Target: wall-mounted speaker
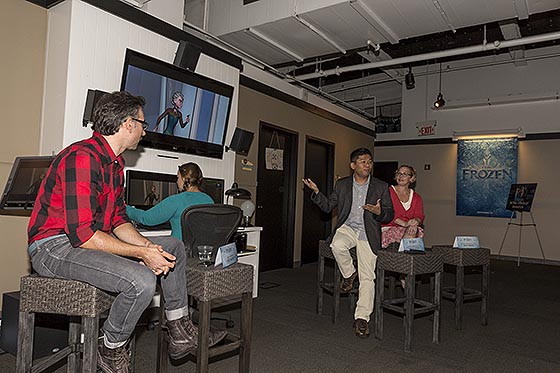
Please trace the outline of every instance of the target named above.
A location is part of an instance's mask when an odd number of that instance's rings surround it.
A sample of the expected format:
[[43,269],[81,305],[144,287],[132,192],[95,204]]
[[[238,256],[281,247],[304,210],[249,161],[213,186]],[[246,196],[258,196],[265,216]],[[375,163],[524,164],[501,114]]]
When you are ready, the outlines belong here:
[[196,68],[202,49],[201,47],[197,45],[183,40],[179,44],[173,63],[175,65],[194,72]]
[[247,156],[251,146],[254,137],[254,133],[237,127],[232,138],[229,148],[226,149],[235,151],[239,155]]
[[83,127],[87,127],[92,121],[93,111],[97,103],[101,97],[107,93],[103,91],[98,90],[94,90],[88,89],[85,106],[83,117]]

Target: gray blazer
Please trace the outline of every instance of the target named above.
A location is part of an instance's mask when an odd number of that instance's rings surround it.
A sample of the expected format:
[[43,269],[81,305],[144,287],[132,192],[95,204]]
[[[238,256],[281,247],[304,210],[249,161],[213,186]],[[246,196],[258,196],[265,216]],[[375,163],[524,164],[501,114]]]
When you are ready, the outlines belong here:
[[[388,184],[370,175],[369,185],[366,197],[366,204],[376,204],[377,200],[380,199],[381,207],[381,215],[376,215],[368,211],[364,210],[364,220],[366,235],[371,249],[376,254],[381,247],[381,224],[392,222],[394,215],[394,210],[388,188]],[[334,190],[328,198],[322,193],[312,193],[311,199],[323,211],[328,213],[338,206],[338,220],[335,228],[327,240],[329,244],[332,240],[337,229],[344,224],[350,213],[352,205],[353,175],[338,180],[335,184]]]

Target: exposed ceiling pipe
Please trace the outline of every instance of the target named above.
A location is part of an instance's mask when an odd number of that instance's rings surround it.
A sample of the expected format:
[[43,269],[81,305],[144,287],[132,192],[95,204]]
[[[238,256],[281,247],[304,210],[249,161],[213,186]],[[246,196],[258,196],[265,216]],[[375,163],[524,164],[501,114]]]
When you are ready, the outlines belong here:
[[374,120],[374,116],[367,112],[349,104],[328,93],[321,90],[316,87],[302,81],[293,76],[282,73],[273,67],[263,62],[232,45],[222,40],[205,30],[184,20],[182,25],[190,29],[194,32],[194,35],[230,52],[240,58],[244,61],[258,68],[268,72],[282,79],[290,81],[294,84],[299,86],[333,103],[343,107],[354,113],[359,115],[369,120]]
[[502,48],[508,48],[530,44],[555,40],[560,39],[560,32],[553,32],[544,34],[526,37],[517,39],[501,41],[497,40],[492,43],[477,45],[468,47],[458,48],[443,51],[427,53],[388,60],[362,64],[342,67],[338,67],[334,69],[324,70],[322,74],[318,73],[311,73],[295,76],[299,80],[306,80],[336,74],[354,71],[358,71],[397,65],[409,64],[415,62],[436,59],[441,59],[447,57],[470,54],[501,49]]

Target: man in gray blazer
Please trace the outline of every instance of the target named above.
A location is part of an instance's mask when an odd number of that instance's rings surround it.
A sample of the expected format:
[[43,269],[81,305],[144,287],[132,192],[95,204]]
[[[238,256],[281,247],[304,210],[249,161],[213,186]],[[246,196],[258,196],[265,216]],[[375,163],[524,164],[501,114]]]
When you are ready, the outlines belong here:
[[[354,315],[355,321],[353,327],[357,336],[364,338],[369,336],[369,322],[373,307],[375,291],[374,284],[375,276],[376,254],[381,248],[381,224],[392,222],[394,211],[388,188],[388,184],[372,176],[373,160],[371,151],[366,148],[358,148],[350,154],[350,166],[353,171],[352,175],[338,180],[333,191],[328,198],[322,193],[311,179],[303,179],[304,184],[313,190],[312,200],[323,212],[330,212],[338,206],[338,219],[335,229],[328,239],[334,255],[343,277],[341,292],[348,292],[352,289],[354,281],[357,275],[359,279],[359,297]],[[356,246],[358,265],[357,271],[354,265],[349,250]]]

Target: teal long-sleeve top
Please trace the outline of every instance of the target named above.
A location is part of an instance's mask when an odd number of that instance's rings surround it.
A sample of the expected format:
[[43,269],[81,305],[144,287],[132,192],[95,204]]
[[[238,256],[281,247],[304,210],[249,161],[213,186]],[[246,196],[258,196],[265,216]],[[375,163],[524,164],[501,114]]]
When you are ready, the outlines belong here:
[[171,235],[177,239],[182,240],[182,235],[181,216],[185,209],[194,205],[215,203],[210,196],[203,192],[182,192],[175,195],[172,195],[164,199],[158,204],[147,210],[146,211],[129,206],[126,207],[126,213],[132,220],[147,226],[151,226],[161,224],[169,221],[171,225],[172,231]]

